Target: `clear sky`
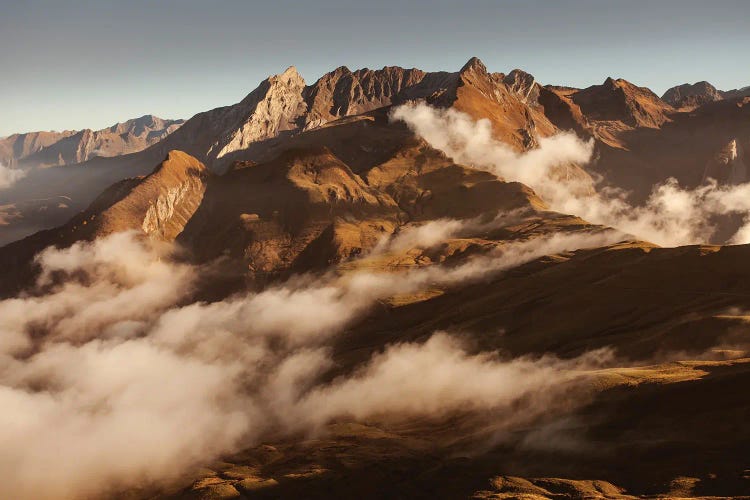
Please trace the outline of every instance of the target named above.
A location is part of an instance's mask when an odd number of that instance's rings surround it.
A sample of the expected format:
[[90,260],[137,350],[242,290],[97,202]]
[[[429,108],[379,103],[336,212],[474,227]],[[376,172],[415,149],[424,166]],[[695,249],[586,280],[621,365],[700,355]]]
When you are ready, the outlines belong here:
[[369,0],[247,1],[223,0],[0,0],[0,137],[21,131],[99,128],[148,113],[168,118],[187,118],[200,111],[237,102],[267,76],[294,64],[309,83],[336,66],[379,68],[387,64],[431,70],[457,70],[472,56],[479,56],[492,71],[507,71],[517,67],[532,73],[540,82],[583,87],[600,83],[608,76],[621,77],[660,93],[675,84],[707,80],[723,90],[750,85],[750,0],[505,0],[485,1]]

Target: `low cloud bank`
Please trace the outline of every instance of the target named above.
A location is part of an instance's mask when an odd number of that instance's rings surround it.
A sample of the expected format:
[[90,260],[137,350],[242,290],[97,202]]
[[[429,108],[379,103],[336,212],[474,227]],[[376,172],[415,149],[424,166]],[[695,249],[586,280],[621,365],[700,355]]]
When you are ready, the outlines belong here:
[[493,217],[480,216],[468,219],[461,219],[441,218],[425,222],[421,224],[409,225],[400,228],[399,232],[385,236],[381,239],[368,255],[372,256],[390,252],[399,252],[415,248],[429,248],[454,238],[471,237],[481,233],[523,221],[530,215],[527,209],[518,209],[508,212],[500,211]]
[[392,111],[391,119],[404,121],[415,133],[456,161],[489,171],[506,180],[521,182],[533,188],[555,211],[576,215],[590,222],[609,226],[663,246],[674,246],[710,242],[720,228],[717,218],[734,214],[742,219],[741,227],[726,242],[734,244],[750,243],[750,183],[732,186],[719,186],[714,180],[694,189],[682,188],[674,178],[654,187],[649,199],[642,206],[632,206],[627,199],[627,193],[617,189],[604,189],[594,192],[591,178],[572,168],[572,164],[582,165],[590,160],[593,150],[593,141],[583,142],[569,131],[539,140],[539,147],[520,154],[492,137],[491,124],[487,119],[475,121],[465,114],[452,109],[436,109],[422,103],[399,106]]
[[[585,371],[609,359],[605,351],[566,361],[551,357],[504,360],[492,353],[473,354],[447,333],[436,333],[427,342],[391,345],[354,373],[324,384],[319,377],[332,367],[330,340],[379,299],[436,284],[447,286],[477,280],[544,255],[612,242],[619,236],[607,231],[597,234],[556,235],[507,245],[490,254],[454,267],[433,266],[397,274],[359,272],[348,276],[302,277],[258,293],[237,296],[221,302],[180,305],[189,295],[199,270],[172,260],[173,249],[123,233],[64,249],[47,249],[36,259],[42,269],[37,294],[0,301],[0,406],[0,443],[0,496],[11,498],[76,498],[105,494],[122,488],[160,484],[218,456],[252,445],[270,433],[313,432],[335,419],[395,419],[419,416],[438,418],[456,411],[493,410],[499,428],[525,423],[551,409],[551,399]],[[510,411],[523,404],[524,412]]]
[[7,167],[4,164],[0,163],[0,190],[5,189],[12,187],[15,183],[21,179],[26,176],[26,171],[18,169]]

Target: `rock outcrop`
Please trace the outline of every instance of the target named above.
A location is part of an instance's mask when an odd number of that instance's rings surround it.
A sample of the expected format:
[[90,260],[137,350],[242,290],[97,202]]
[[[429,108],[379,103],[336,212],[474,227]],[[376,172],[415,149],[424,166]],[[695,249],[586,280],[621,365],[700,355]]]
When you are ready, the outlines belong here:
[[704,182],[710,179],[714,179],[720,184],[728,184],[735,185],[747,182],[748,178],[748,168],[745,162],[744,147],[735,139],[731,140],[714,155],[707,163],[703,178]]

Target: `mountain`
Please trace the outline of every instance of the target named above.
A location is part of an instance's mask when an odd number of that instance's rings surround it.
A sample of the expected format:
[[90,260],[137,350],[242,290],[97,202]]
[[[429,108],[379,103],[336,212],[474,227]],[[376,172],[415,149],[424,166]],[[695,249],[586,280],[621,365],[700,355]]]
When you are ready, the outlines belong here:
[[536,137],[550,135],[555,130],[536,104],[534,77],[517,70],[508,75],[488,73],[486,67],[475,57],[456,73],[439,72],[429,73],[414,68],[386,67],[380,70],[363,69],[354,71],[342,66],[324,75],[311,85],[307,85],[294,67],[264,81],[239,103],[198,114],[186,122],[179,131],[160,144],[159,148],[184,150],[204,161],[216,171],[226,168],[232,153],[243,151],[251,156],[272,140],[320,127],[338,119],[417,99],[423,99],[435,105],[454,108],[474,116],[488,117],[495,126],[494,133],[521,151],[533,145]]
[[66,165],[84,162],[95,157],[112,157],[139,151],[162,140],[168,135],[179,128],[184,120],[165,120],[149,114],[138,118],[129,120],[101,130],[94,131],[87,129],[76,131],[50,132],[33,132],[13,135],[0,139],[0,162],[8,166],[31,167],[44,167]]
[[456,164],[423,141],[417,141],[404,126],[390,123],[386,113],[375,111],[353,120],[304,133],[290,140],[286,148],[271,160],[258,163],[237,162],[230,171],[209,181],[204,203],[177,239],[205,263],[226,254],[241,260],[249,280],[256,280],[293,271],[300,272],[340,263],[371,250],[383,235],[409,222],[427,221],[443,217],[469,218],[503,210],[544,208],[543,202],[529,189],[519,184],[499,181],[493,175]]
[[694,84],[687,83],[668,89],[662,97],[662,99],[677,108],[691,110],[701,106],[705,104],[721,100],[732,100],[750,96],[750,87],[746,87],[725,91],[719,90],[705,80]]
[[[365,69],[352,71],[342,67],[324,75],[310,86],[306,84],[293,66],[282,73],[268,78],[238,103],[197,114],[163,139],[141,151],[112,158],[93,157],[64,171],[34,169],[11,190],[0,191],[0,205],[14,215],[0,233],[0,243],[6,243],[39,229],[53,227],[60,224],[88,206],[97,194],[114,182],[129,176],[145,175],[171,150],[183,151],[199,160],[214,172],[223,172],[236,160],[268,161],[284,147],[287,139],[321,128],[334,121],[417,99],[423,99],[436,106],[453,108],[477,118],[485,117],[491,121],[494,135],[518,151],[523,151],[535,146],[539,138],[554,134],[558,129],[549,121],[537,99],[538,85],[531,76],[517,69],[507,74],[489,73],[482,62],[474,58],[457,72],[424,72],[420,70],[389,67],[378,70]],[[30,156],[37,159],[47,154],[45,148]],[[144,127],[134,129],[128,137],[139,130],[148,131]]]
[[[161,140],[137,152],[52,168],[31,169],[0,201],[10,220],[32,234],[0,247],[0,342],[8,359],[4,389],[19,396],[21,411],[41,400],[32,422],[53,422],[40,439],[22,426],[17,454],[28,468],[28,491],[69,498],[198,499],[225,498],[520,498],[599,499],[740,497],[750,494],[749,360],[750,246],[705,244],[663,248],[633,236],[572,214],[596,197],[555,200],[532,175],[526,184],[492,172],[493,164],[508,162],[522,175],[548,164],[547,176],[579,181],[589,194],[595,188],[628,218],[646,209],[626,205],[625,188],[633,198],[647,196],[671,175],[691,187],[711,178],[726,190],[747,180],[745,152],[750,145],[750,98],[715,100],[689,110],[667,103],[649,90],[619,78],[583,89],[540,84],[525,71],[493,72],[475,57],[454,73],[387,67],[380,70],[336,68],[309,86],[293,67],[264,81],[238,103],[197,114]],[[438,117],[460,112],[491,127],[478,133],[463,120],[456,126],[476,155],[450,155],[392,115],[394,105],[427,102]],[[548,161],[573,147],[593,150],[590,165]],[[643,220],[677,231],[658,205]],[[9,475],[0,486],[0,494],[20,481]],[[27,455],[30,441],[41,442],[41,453]],[[677,212],[691,208],[683,196],[677,196]],[[742,203],[742,190],[720,201]],[[111,133],[137,134],[131,124]],[[435,121],[433,129],[443,132],[451,125]],[[76,456],[93,448],[81,467]],[[148,253],[152,245],[175,253]],[[140,251],[115,246],[127,240]],[[227,426],[238,432],[223,440]],[[58,399],[60,387],[73,388]]]
[[663,100],[676,108],[696,108],[706,103],[720,100],[724,98],[724,94],[709,83],[705,81],[701,81],[694,84],[685,84],[670,88],[666,91],[662,97]]
[[264,161],[236,160],[224,175],[211,175],[197,159],[173,149],[149,176],[118,181],[94,200],[91,205],[63,226],[33,235],[0,249],[0,263],[12,271],[3,282],[0,293],[10,293],[27,283],[34,270],[29,257],[52,243],[68,245],[77,240],[90,240],[113,232],[131,229],[160,239],[177,240],[198,262],[207,263],[224,256],[244,280],[261,284],[295,272],[317,270],[349,260],[372,249],[383,236],[410,222],[424,222],[445,217],[471,218],[507,210],[545,211],[546,206],[531,189],[520,184],[500,181],[494,175],[457,164],[422,140],[417,140],[403,124],[391,123],[385,110],[377,110],[330,126],[308,131],[287,140]]
[[171,151],[163,162],[158,165],[152,173],[141,179],[126,180],[111,187],[92,204],[88,224],[96,233],[96,237],[127,230],[139,230],[150,237],[171,241],[182,231],[202,202],[209,174],[204,165],[188,155],[178,151]]
[[[581,89],[548,85],[541,88],[538,100],[544,108],[545,115],[559,128],[573,130],[581,136],[595,140],[595,159],[587,167],[588,171],[607,185],[625,189],[635,203],[644,202],[651,194],[653,186],[673,178],[687,188],[698,187],[706,178],[707,173],[716,171],[717,179],[723,182],[744,177],[742,173],[728,174],[709,166],[715,164],[729,145],[735,143],[737,151],[744,151],[750,141],[747,118],[748,108],[746,98],[725,99],[723,92],[711,93],[712,86],[686,85],[673,88],[661,99],[649,90],[621,79],[608,78],[603,84]],[[689,104],[697,99],[699,89],[707,90],[712,97],[699,106]]]
[[[57,226],[88,206],[102,189],[124,177],[145,175],[172,150],[179,150],[193,156],[213,172],[223,173],[236,161],[268,162],[292,145],[310,143],[303,137],[348,118],[387,109],[394,105],[421,100],[438,107],[454,109],[490,122],[494,137],[519,152],[535,148],[540,139],[566,129],[594,141],[594,160],[586,167],[590,174],[607,184],[630,191],[635,202],[647,199],[653,185],[674,176],[684,186],[695,187],[705,178],[706,169],[721,149],[735,139],[741,151],[746,147],[744,106],[710,106],[727,100],[711,102],[692,111],[678,110],[645,88],[621,79],[608,78],[603,84],[580,89],[538,84],[532,75],[517,69],[506,74],[489,72],[480,60],[474,57],[456,72],[426,72],[413,68],[386,67],[381,70],[337,68],[308,85],[294,67],[265,80],[238,103],[197,114],[164,139],[139,152],[112,158],[95,157],[63,172],[52,169],[31,171],[10,190],[0,191],[0,201],[6,224],[0,232],[0,243],[12,241],[37,229]],[[353,162],[366,153],[343,145]],[[144,133],[149,127],[131,125],[117,130]],[[347,127],[337,127],[331,136]]]
[[602,121],[618,121],[628,126],[657,128],[669,120],[668,116],[673,110],[671,106],[660,99],[656,94],[644,87],[639,87],[623,79],[607,78],[603,84],[589,87],[573,94],[571,98],[580,108],[585,115],[591,119]]

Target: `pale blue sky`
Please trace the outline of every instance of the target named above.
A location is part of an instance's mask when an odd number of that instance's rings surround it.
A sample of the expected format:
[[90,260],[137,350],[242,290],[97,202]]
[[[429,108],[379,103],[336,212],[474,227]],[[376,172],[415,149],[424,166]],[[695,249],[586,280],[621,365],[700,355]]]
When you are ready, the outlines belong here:
[[280,0],[261,2],[225,0],[119,0],[0,0],[0,136],[34,130],[101,128],[126,119],[150,113],[167,118],[188,118],[199,111],[237,102],[267,76],[294,64],[309,83],[336,66],[380,68],[385,65],[415,66],[427,70],[456,70],[472,56],[479,56],[492,71],[507,71],[519,67],[533,74],[539,82],[581,86],[601,83],[607,76],[622,77],[661,93],[671,85],[707,79],[722,90],[750,85],[750,67],[747,56],[750,49],[750,0],[565,0],[449,1],[372,0],[367,2],[335,0],[296,2]]

